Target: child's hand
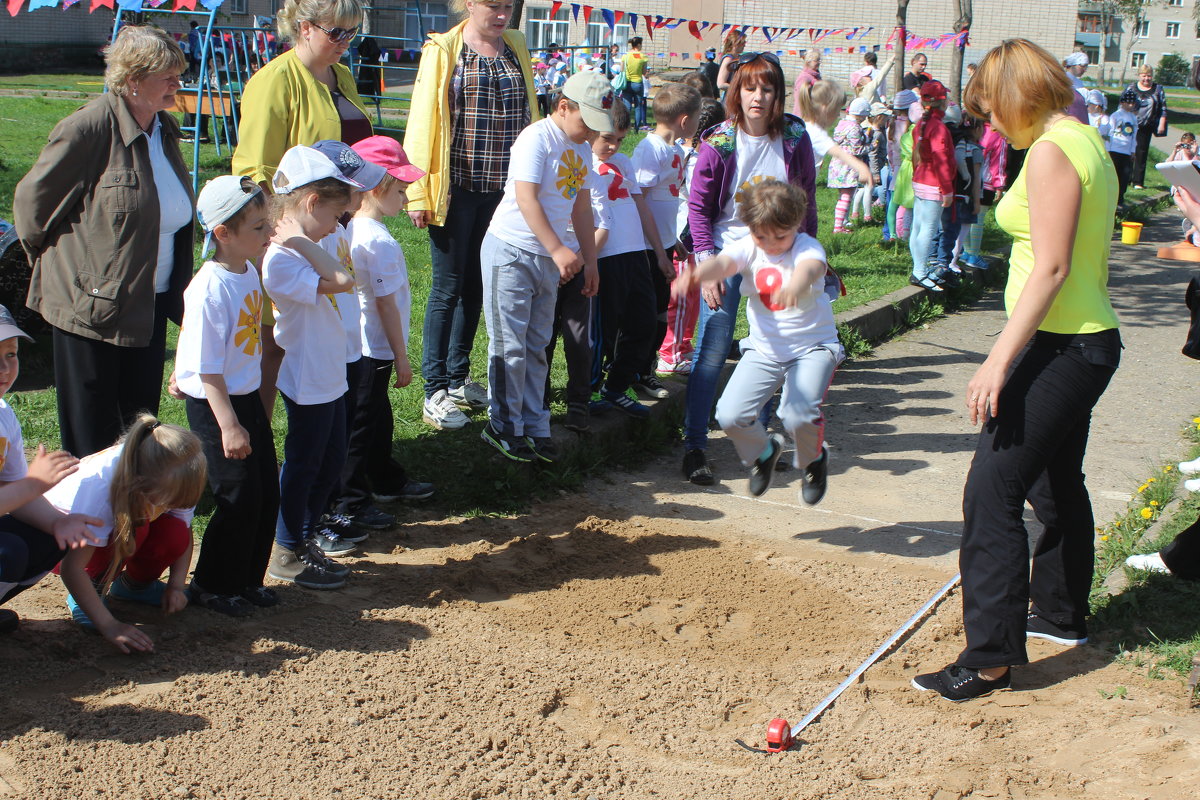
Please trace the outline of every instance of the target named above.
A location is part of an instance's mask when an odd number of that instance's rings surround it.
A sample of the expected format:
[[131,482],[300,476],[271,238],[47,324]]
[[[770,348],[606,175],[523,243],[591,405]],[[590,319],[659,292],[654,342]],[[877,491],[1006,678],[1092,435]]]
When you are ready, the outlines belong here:
[[169,396],[178,400],[185,400],[187,396],[178,387],[174,370],[170,375],[167,390]]
[[102,635],[122,652],[128,654],[135,651],[140,652],[154,652],[154,646],[152,640],[144,633],[135,627],[118,621],[114,619],[112,624],[100,629]]
[[668,281],[674,280],[675,276],[675,271],[672,263],[666,251],[659,249],[656,254],[657,258],[657,265],[661,273],[665,276]]
[[85,546],[100,547],[104,544],[88,526],[100,526],[104,523],[97,518],[80,514],[68,514],[54,521],[50,532],[61,550],[74,550]]
[[584,266],[582,257],[578,253],[562,244],[551,256],[560,273],[560,285],[564,284],[573,278]]
[[678,301],[685,301],[688,296],[694,289],[696,285],[695,274],[694,270],[685,266],[680,272],[671,285],[671,294]]
[[240,460],[245,459],[252,451],[248,433],[244,427],[239,424],[235,424],[228,429],[222,429],[222,444],[225,457],[229,459]]
[[411,382],[413,378],[413,373],[410,362],[406,354],[397,358],[394,363],[395,375],[394,388],[402,388],[408,386]]
[[275,244],[285,245],[288,240],[297,237],[307,238],[304,233],[300,224],[294,217],[288,216],[284,216],[277,221],[272,240]]
[[168,585],[163,594],[161,605],[162,610],[167,614],[173,614],[183,610],[188,604],[188,600],[186,592],[181,589],[175,588]]
[[584,285],[580,293],[586,297],[593,297],[597,295],[599,287],[599,281],[598,268],[596,264],[586,264],[583,269],[584,275]]
[[39,444],[36,456],[28,469],[27,477],[39,485],[42,494],[58,483],[64,478],[78,470],[79,459],[64,451],[47,452],[44,444]]

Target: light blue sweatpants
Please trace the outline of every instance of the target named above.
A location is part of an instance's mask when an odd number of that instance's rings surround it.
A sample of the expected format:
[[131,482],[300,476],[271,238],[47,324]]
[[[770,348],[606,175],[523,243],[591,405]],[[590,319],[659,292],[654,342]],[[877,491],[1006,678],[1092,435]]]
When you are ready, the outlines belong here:
[[761,455],[767,444],[767,432],[759,420],[759,413],[782,384],[783,392],[777,412],[783,426],[795,442],[794,467],[805,467],[820,456],[824,438],[824,419],[821,406],[837,365],[844,359],[844,350],[837,344],[835,351],[820,345],[789,362],[777,362],[748,347],[748,340],[744,340],[742,356],[717,404],[716,415],[719,424],[734,445],[743,464],[749,467]]
[[551,338],[560,274],[552,259],[510,245],[489,234],[483,240],[481,251],[484,317],[488,335],[489,420],[494,429],[505,437],[550,437],[550,411],[543,406],[548,368],[546,350]]

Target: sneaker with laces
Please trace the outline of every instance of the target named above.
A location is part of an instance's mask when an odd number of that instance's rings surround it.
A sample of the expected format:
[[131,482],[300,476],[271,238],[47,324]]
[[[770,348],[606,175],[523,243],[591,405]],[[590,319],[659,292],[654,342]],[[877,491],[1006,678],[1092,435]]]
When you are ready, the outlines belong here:
[[243,599],[255,606],[264,608],[273,607],[279,604],[280,600],[279,595],[273,589],[262,586],[246,587],[240,594]]
[[912,681],[913,688],[923,691],[934,691],[944,698],[953,702],[960,702],[985,696],[997,691],[1010,689],[1011,669],[1001,677],[994,680],[987,680],[980,675],[978,670],[953,664],[947,666],[938,672],[917,675]]
[[564,425],[567,429],[577,433],[587,433],[590,429],[590,411],[587,403],[579,402],[577,403],[569,403]]
[[412,480],[407,480],[401,484],[393,484],[375,487],[372,496],[378,502],[396,502],[400,501],[409,502],[420,501],[428,499],[435,493],[435,486],[431,483]]
[[557,460],[559,456],[558,450],[550,437],[540,438],[527,436],[523,438],[528,448],[538,460],[547,463],[551,463]]
[[352,517],[343,513],[326,514],[322,519],[319,528],[323,528],[327,531],[326,535],[335,535],[338,539],[353,544],[357,544],[369,538],[369,534],[367,530],[355,524]]
[[206,608],[215,612],[236,618],[247,617],[253,613],[254,606],[240,595],[219,595],[208,592],[201,588],[193,581],[188,591],[190,604]]
[[630,416],[639,419],[649,418],[650,413],[649,408],[624,392],[616,392],[605,388],[601,393],[601,397],[617,409]]
[[423,406],[423,418],[425,422],[440,430],[455,430],[463,428],[469,423],[469,419],[450,398],[445,390],[440,390],[432,396],[426,399]]
[[801,500],[808,505],[815,505],[823,499],[827,488],[828,464],[828,450],[823,445],[821,456],[806,466],[802,474]]
[[656,368],[656,373],[660,376],[689,375],[692,370],[693,362],[689,357],[677,362],[671,362],[660,358],[657,363]]
[[653,373],[637,377],[632,386],[632,388],[653,399],[664,399],[670,397],[670,392]]
[[[368,504],[348,515],[349,521],[352,527],[360,531],[371,530],[379,531],[388,530],[396,526],[397,522],[396,516],[384,511],[373,505]],[[364,540],[351,538],[344,536],[349,541],[357,542]]]
[[156,580],[144,586],[135,586],[129,582],[126,574],[122,573],[112,582],[109,592],[110,596],[129,601],[157,607],[161,605],[166,586],[162,581]]
[[461,386],[448,389],[447,394],[451,401],[459,407],[474,409],[482,409],[488,405],[488,391],[481,383],[469,380]]
[[785,445],[785,439],[779,434],[775,433],[768,436],[768,444],[764,455],[760,456],[751,467],[751,473],[749,481],[749,491],[752,496],[760,496],[768,489],[777,463]]
[[1129,556],[1125,561],[1125,565],[1130,568],[1134,569],[1160,573],[1169,573],[1170,570],[1161,557],[1160,553],[1156,552],[1147,554],[1133,555]]
[[1064,646],[1075,646],[1087,644],[1088,638],[1086,630],[1061,627],[1031,611],[1027,617],[1026,629],[1027,637],[1043,639]]
[[594,415],[607,413],[613,409],[613,404],[602,398],[601,393],[597,391],[592,393],[591,399],[588,404],[588,408],[589,414]]
[[344,539],[330,526],[322,525],[311,535],[311,540],[320,550],[325,555],[329,557],[347,557],[357,550],[357,545]]
[[275,579],[292,583],[306,588],[318,590],[331,590],[341,588],[346,584],[346,575],[338,574],[328,568],[326,559],[317,551],[306,542],[294,551],[276,544],[268,570],[268,575]]
[[527,446],[523,440],[515,440],[511,442],[498,431],[497,431],[489,421],[481,433],[481,439],[490,445],[506,458],[514,461],[527,463],[532,460]]
[[693,449],[686,452],[683,461],[683,474],[685,479],[696,485],[708,486],[714,484],[714,477],[706,458],[705,451],[698,449]]

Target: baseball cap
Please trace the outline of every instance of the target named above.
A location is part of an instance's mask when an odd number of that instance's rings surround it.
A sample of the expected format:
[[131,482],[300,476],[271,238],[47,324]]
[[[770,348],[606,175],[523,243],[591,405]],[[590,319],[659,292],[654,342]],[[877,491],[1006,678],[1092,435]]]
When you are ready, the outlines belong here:
[[391,176],[405,183],[413,183],[427,175],[424,171],[412,164],[401,146],[396,140],[386,136],[375,135],[361,140],[352,146],[354,152],[373,165],[377,166]]
[[1103,107],[1107,107],[1107,99],[1101,91],[1096,89],[1093,89],[1088,92],[1086,102],[1089,104]]
[[945,87],[940,81],[934,80],[927,80],[920,88],[920,97],[924,100],[940,100],[947,98],[947,92]]
[[33,338],[24,332],[18,327],[14,318],[10,311],[4,306],[0,304],[0,340],[5,340],[9,338],[22,337],[32,342]]
[[284,153],[272,182],[272,186],[277,194],[287,194],[306,185],[319,180],[332,178],[340,181],[357,190],[364,190],[362,184],[343,175],[341,170],[326,156],[312,147],[298,145],[291,148]]
[[591,72],[577,72],[566,81],[563,87],[563,95],[579,105],[584,123],[591,129],[599,133],[611,133],[614,129],[610,112],[614,101],[611,83],[601,73]]
[[946,110],[944,116],[944,122],[953,125],[958,125],[962,123],[963,115],[961,107],[957,105],[950,105]]
[[1127,87],[1120,96],[1120,103],[1132,102],[1135,103],[1139,102],[1136,90]]
[[896,110],[905,110],[918,101],[918,97],[916,93],[911,90],[902,90],[896,94],[893,100],[893,108]]
[[312,144],[313,148],[327,157],[340,169],[343,176],[348,177],[361,184],[364,190],[369,191],[378,186],[386,173],[382,168],[366,160],[348,145],[338,140],[322,140]]
[[1088,56],[1082,52],[1073,52],[1064,59],[1064,64],[1067,66],[1087,66],[1090,62]]
[[867,99],[863,98],[856,98],[849,104],[848,113],[855,116],[865,116],[870,113],[871,105]]
[[870,104],[869,116],[873,117],[883,115],[891,116],[891,111],[886,104],[877,101]]
[[248,177],[229,175],[223,175],[208,181],[201,190],[196,201],[197,217],[203,230],[210,232],[218,225],[226,222],[244,207],[248,202],[261,193],[261,188]]

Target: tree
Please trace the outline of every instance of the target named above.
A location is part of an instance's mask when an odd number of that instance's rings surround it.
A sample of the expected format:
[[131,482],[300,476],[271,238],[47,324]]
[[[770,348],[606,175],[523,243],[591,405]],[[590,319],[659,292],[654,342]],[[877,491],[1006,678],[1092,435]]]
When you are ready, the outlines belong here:
[[1176,53],[1168,53],[1163,56],[1158,65],[1155,75],[1155,82],[1167,86],[1177,86],[1184,85],[1189,77],[1190,67],[1183,57]]
[[907,34],[906,19],[909,0],[897,0],[897,23],[898,34],[895,48],[897,69],[896,74],[896,90],[900,91],[903,87],[903,77],[908,67],[906,59],[906,40]]
[[520,29],[522,19],[524,0],[514,0],[514,5],[512,14],[510,18],[509,28],[514,29]]
[[[1130,36],[1128,51],[1121,47],[1122,52],[1132,52],[1132,48],[1140,37],[1141,24],[1145,21],[1145,11],[1161,0],[1114,0],[1115,5],[1121,17],[1127,24]],[[1123,85],[1126,81],[1126,71],[1130,61],[1130,57],[1123,57],[1119,83]]]
[[[964,47],[956,45],[952,54],[950,84],[951,98],[954,103],[961,103],[962,76],[964,55]],[[972,23],[972,0],[955,0],[957,18],[953,29],[955,33],[960,33],[965,30],[969,30]]]

